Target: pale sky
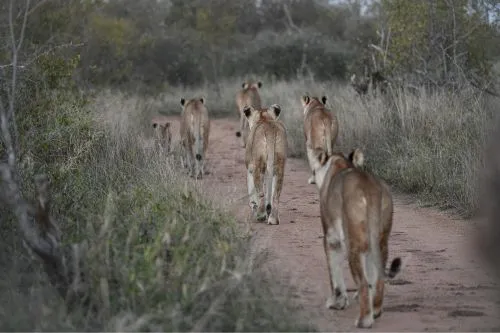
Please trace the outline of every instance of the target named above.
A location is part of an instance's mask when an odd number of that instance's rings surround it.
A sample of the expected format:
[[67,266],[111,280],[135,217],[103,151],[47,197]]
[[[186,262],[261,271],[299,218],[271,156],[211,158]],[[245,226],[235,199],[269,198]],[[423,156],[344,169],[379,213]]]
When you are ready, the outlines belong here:
[[[491,11],[489,14],[489,21],[490,23],[494,22],[500,12],[500,2],[495,5],[496,11]],[[367,5],[371,4],[374,0],[360,0],[361,4],[361,12],[363,15],[366,9],[367,9]],[[329,0],[327,1],[331,4],[339,4],[352,2],[348,0]],[[409,1],[413,1],[411,0],[406,0]]]

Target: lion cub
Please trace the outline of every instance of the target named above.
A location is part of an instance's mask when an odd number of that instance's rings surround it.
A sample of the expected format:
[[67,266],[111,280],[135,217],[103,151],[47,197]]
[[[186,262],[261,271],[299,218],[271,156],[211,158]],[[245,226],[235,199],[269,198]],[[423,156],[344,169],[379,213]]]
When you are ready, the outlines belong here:
[[304,114],[304,126],[303,124],[306,146],[307,156],[312,173],[308,181],[309,184],[315,184],[315,172],[319,162],[317,158],[321,152],[325,153],[329,156],[333,153],[332,149],[338,134],[338,123],[336,115],[327,109],[325,105],[327,100],[326,96],[322,96],[321,101],[316,97],[310,97],[306,95],[301,98]]
[[249,130],[248,122],[243,112],[244,106],[250,106],[256,109],[261,109],[261,99],[258,90],[262,87],[262,83],[259,81],[255,83],[249,81],[242,84],[242,89],[237,93],[236,98],[236,103],[238,108],[238,112],[240,117],[240,130],[236,132],[236,136],[242,138],[242,147],[246,146]]
[[180,127],[180,138],[184,153],[184,157],[181,157],[183,165],[188,167],[191,176],[200,179],[203,177],[204,172],[205,156],[209,141],[210,123],[209,117],[204,98],[186,100],[182,97],[180,102],[183,109],[181,114]]
[[170,122],[164,122],[153,120],[152,125],[154,132],[155,143],[157,147],[164,149],[168,154],[171,150],[171,146],[172,138]]
[[336,309],[345,309],[349,303],[342,270],[343,257],[346,251],[352,276],[358,288],[360,307],[360,313],[354,325],[358,328],[371,328],[375,318],[381,316],[384,290],[384,281],[385,277],[393,278],[401,270],[401,257],[394,258],[389,271],[386,275],[385,269],[388,258],[388,242],[392,226],[393,212],[392,196],[388,184],[359,168],[363,164],[364,158],[360,149],[355,149],[347,159],[343,154],[335,153],[329,156],[322,152],[318,156],[318,162],[315,172],[317,185],[320,197],[320,212],[324,235],[324,247],[328,261],[331,291],[332,295],[327,301],[326,307]]
[[[250,106],[246,106],[243,110],[244,115],[248,119],[250,131],[248,137],[245,152],[245,163],[247,170],[247,183],[251,209],[256,216],[258,221],[267,219],[267,224],[279,224],[280,222],[278,209],[280,196],[283,184],[284,172],[287,155],[287,134],[284,124],[278,120],[281,112],[281,108],[277,103],[266,109],[256,109]],[[265,189],[263,189],[264,177],[265,176]]]

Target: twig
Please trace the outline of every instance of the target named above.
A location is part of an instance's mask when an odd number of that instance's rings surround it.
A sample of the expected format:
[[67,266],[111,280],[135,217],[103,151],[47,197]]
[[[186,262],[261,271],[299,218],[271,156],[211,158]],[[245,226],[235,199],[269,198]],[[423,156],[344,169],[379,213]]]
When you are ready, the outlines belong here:
[[[9,8],[9,24],[11,41],[12,55],[12,67],[13,69],[11,79],[11,92],[7,91],[9,101],[8,120],[12,121],[12,124],[14,132],[14,136],[10,138],[10,144],[13,145],[12,149],[17,151],[18,145],[17,140],[18,136],[18,132],[15,117],[15,108],[14,108],[17,79],[17,71],[18,53],[23,43],[28,14],[28,12],[30,5],[30,0],[26,0],[26,6],[18,44],[16,41],[13,20],[12,21],[13,3],[14,1],[11,0]],[[10,161],[11,168],[14,165],[15,161]],[[15,158],[14,154],[9,157]]]
[[302,30],[294,23],[290,12],[287,4],[285,3],[283,3],[283,7],[284,13],[288,22],[288,24],[289,28],[293,28],[295,30],[300,34],[302,34]]
[[[9,16],[11,47],[11,64],[13,68],[11,79],[12,80],[10,90],[7,95],[8,101],[8,109],[6,108],[2,95],[0,95],[0,131],[7,154],[7,163],[0,164],[0,199],[10,207],[17,220],[25,242],[43,261],[46,272],[52,285],[56,287],[61,296],[73,302],[75,294],[78,299],[82,299],[78,286],[72,286],[70,282],[77,271],[67,266],[60,248],[60,239],[61,233],[50,213],[49,183],[47,177],[38,175],[35,179],[36,199],[36,205],[32,205],[24,199],[21,190],[17,167],[16,156],[18,149],[14,141],[17,135],[15,112],[18,53],[23,43],[29,8],[30,0],[27,0],[19,41],[16,41],[13,24],[13,4],[15,0],[11,0],[9,10]],[[75,266],[79,264],[79,257],[70,262]],[[80,248],[80,244],[71,244],[71,247]],[[12,121],[12,130],[9,125]]]

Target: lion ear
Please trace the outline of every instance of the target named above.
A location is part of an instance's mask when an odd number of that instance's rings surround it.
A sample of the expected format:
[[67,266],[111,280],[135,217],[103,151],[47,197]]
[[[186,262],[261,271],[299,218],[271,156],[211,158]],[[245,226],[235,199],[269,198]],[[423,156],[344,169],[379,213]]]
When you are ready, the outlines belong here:
[[243,82],[245,83],[242,83],[242,88],[245,89],[248,87],[248,83],[247,82]]
[[249,106],[245,106],[243,110],[243,112],[246,118],[248,118],[251,114],[251,107]]
[[271,108],[273,111],[275,115],[275,118],[278,119],[281,112],[281,108],[280,105],[276,104],[273,104],[271,107]]
[[324,166],[326,163],[328,159],[328,156],[326,152],[321,152],[318,157],[318,160],[321,166]]
[[301,99],[304,106],[309,104],[310,100],[310,97],[307,95],[303,95]]
[[349,155],[349,159],[353,164],[355,167],[359,167],[363,166],[364,162],[364,155],[361,149],[359,148],[354,149]]

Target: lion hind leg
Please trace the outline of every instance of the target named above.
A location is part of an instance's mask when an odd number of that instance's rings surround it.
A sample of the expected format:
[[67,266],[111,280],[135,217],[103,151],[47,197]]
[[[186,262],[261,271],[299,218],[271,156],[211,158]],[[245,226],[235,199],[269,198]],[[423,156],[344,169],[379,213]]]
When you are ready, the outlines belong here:
[[343,273],[342,263],[345,255],[344,250],[344,238],[342,229],[342,222],[340,218],[335,221],[335,226],[330,226],[328,230],[324,241],[324,245],[328,263],[331,289],[332,294],[330,298],[328,298],[326,305],[327,308],[341,310],[346,308],[349,304]]
[[311,175],[308,180],[309,185],[310,184],[316,184],[315,175],[315,170],[322,166],[321,165],[318,159],[318,155],[317,150],[307,147],[306,149],[307,157],[310,167],[311,171]]
[[243,126],[243,122],[245,119],[245,117],[242,112],[239,112],[240,118],[239,130],[235,132],[237,137],[241,137],[242,136]]
[[248,140],[249,132],[249,124],[247,119],[245,117],[243,121],[242,136],[242,147],[245,148]]
[[282,165],[282,167],[277,168],[276,172],[272,179],[272,201],[271,199],[272,204],[271,211],[269,214],[268,223],[273,224],[280,224],[279,211],[279,201],[283,185],[284,167],[284,161],[281,161],[278,157],[278,165]]
[[360,261],[359,256],[354,253],[354,251],[349,251],[349,256],[348,260],[351,273],[352,276],[355,284],[356,284],[357,289],[353,296],[353,299],[356,300],[359,298],[359,293],[361,278],[361,273],[359,270],[360,264],[359,259]]
[[244,149],[246,147],[246,143],[248,134],[247,126],[248,128],[248,121],[241,111],[240,118],[240,130],[236,132],[236,136],[239,137],[241,137],[241,145]]
[[257,167],[254,172],[253,177],[254,175],[254,182],[256,190],[257,208],[256,216],[258,221],[264,221],[267,217],[266,211],[265,208],[265,198],[263,190],[264,180],[262,167]]
[[360,313],[355,322],[355,326],[358,328],[371,328],[374,322],[374,309],[373,304],[375,291],[379,278],[377,271],[377,267],[372,257],[372,254],[368,252],[359,253],[359,265],[354,265],[357,272],[362,273],[359,288]]
[[247,171],[247,187],[249,198],[249,204],[252,211],[256,211],[258,203],[257,198],[258,200],[254,181],[254,174],[253,176],[254,171],[252,167],[249,167]]
[[185,150],[186,156],[186,158],[188,166],[189,173],[191,177],[194,177],[195,175],[195,168],[194,157],[192,151],[192,149],[187,149]]

